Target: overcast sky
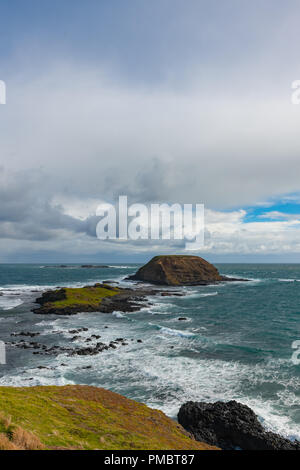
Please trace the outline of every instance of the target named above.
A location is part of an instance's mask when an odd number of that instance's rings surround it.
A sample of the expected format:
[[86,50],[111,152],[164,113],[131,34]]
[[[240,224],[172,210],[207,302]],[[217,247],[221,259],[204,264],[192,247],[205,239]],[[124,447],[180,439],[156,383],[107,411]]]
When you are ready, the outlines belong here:
[[113,202],[122,194],[128,195],[130,202],[204,203],[206,208],[206,245],[199,254],[213,261],[300,261],[300,106],[291,105],[292,81],[300,80],[299,39],[300,2],[291,0],[225,0],[84,0],[3,0],[0,4],[0,78],[7,84],[7,104],[0,107],[0,262],[142,261],[161,252],[181,252],[183,244],[124,243],[102,242],[95,237],[95,209],[100,202]]

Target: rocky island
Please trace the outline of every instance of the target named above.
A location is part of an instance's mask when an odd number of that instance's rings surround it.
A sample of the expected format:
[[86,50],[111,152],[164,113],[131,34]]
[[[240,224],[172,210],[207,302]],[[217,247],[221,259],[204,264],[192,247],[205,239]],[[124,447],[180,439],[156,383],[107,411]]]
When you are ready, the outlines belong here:
[[[123,288],[104,283],[97,283],[93,286],[87,286],[80,288],[61,288],[43,293],[36,301],[41,307],[32,309],[34,313],[41,314],[72,315],[81,312],[94,312],[111,313],[115,311],[126,312],[132,312],[140,310],[145,304],[148,295],[156,295],[167,296],[171,295],[178,296],[185,295],[181,292],[170,292],[152,289],[148,287]],[[133,275],[128,277],[127,280],[141,281],[164,286],[173,286],[206,285],[215,284],[226,281],[247,281],[243,279],[236,279],[222,276],[214,265],[198,256],[180,255],[165,255],[155,257]]]
[[37,298],[36,301],[41,307],[31,310],[37,314],[73,315],[82,312],[92,312],[111,313],[115,311],[128,312],[132,312],[140,310],[145,305],[146,295],[156,295],[158,291],[151,289],[129,289],[111,286],[107,284],[96,283],[94,286],[87,286],[80,288],[62,288],[51,291],[44,292],[41,297]]
[[163,256],[156,256],[150,260],[147,264],[142,267],[133,275],[128,278],[130,280],[142,281],[154,284],[173,286],[198,285],[207,285],[227,281],[236,281],[241,279],[230,278],[220,275],[216,267],[201,257],[186,255],[165,255]]

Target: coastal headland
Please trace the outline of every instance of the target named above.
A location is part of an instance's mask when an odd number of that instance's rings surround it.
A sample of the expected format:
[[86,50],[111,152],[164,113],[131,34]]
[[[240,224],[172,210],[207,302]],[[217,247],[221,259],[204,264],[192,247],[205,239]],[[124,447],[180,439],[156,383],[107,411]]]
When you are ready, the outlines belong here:
[[160,411],[152,409],[143,404],[126,398],[120,395],[101,388],[79,385],[73,386],[47,386],[16,388],[12,387],[0,387],[0,450],[101,450],[166,450],[170,449],[183,450],[215,450],[214,446],[198,442],[176,422],[169,418]]

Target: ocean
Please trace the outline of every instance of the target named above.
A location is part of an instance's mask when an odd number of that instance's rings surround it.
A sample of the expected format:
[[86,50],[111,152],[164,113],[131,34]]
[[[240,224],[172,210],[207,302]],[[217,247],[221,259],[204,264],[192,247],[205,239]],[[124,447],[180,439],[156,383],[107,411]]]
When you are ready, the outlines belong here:
[[[101,341],[108,342],[120,337],[126,338],[128,345],[93,356],[48,356],[34,355],[32,350],[18,349],[7,345],[7,365],[0,365],[0,385],[19,386],[85,384],[103,387],[162,410],[168,415],[175,418],[181,404],[189,400],[199,401],[236,400],[249,406],[255,411],[266,428],[292,439],[300,438],[300,366],[292,361],[292,342],[300,339],[300,264],[217,264],[220,274],[252,280],[248,282],[222,283],[218,285],[180,288],[188,295],[181,297],[150,297],[151,306],[135,313],[125,314],[118,312],[113,314],[83,313],[68,317],[34,315],[31,310],[40,291],[58,286],[81,286],[105,280],[115,280],[127,286],[124,277],[135,272],[140,264],[111,265],[107,268],[86,269],[74,264],[65,268],[35,264],[7,264],[0,267],[0,340],[9,343],[17,339],[10,334],[22,331],[39,332],[35,340],[46,345],[85,346],[85,339],[93,334],[101,336]],[[78,328],[87,328],[76,341],[69,342],[74,335],[68,331]]]

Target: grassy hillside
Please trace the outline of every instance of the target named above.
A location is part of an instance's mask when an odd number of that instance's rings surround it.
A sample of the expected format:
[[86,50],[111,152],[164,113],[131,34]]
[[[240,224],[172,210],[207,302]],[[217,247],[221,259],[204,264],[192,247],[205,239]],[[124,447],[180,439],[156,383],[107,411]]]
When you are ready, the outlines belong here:
[[171,450],[203,450],[214,449],[209,445],[192,440],[179,424],[164,415],[161,411],[150,409],[145,405],[128,399],[122,396],[100,388],[76,385],[60,387],[53,386],[20,388],[8,387],[0,387],[0,449],[97,449],[114,450],[118,449]]

